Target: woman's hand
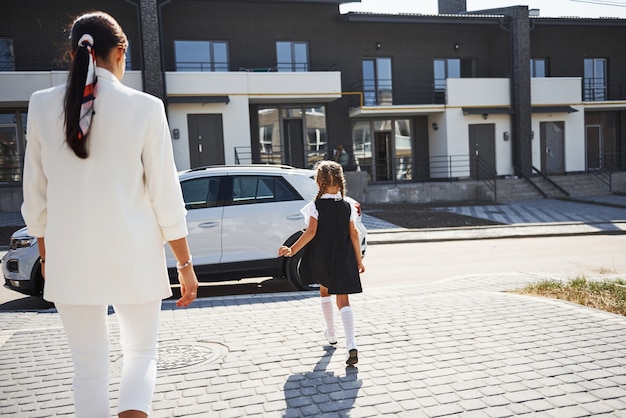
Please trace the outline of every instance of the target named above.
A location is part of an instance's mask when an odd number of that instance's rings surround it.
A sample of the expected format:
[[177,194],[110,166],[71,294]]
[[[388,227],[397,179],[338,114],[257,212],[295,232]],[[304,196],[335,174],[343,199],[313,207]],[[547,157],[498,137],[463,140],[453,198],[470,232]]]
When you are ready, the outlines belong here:
[[181,292],[181,298],[177,301],[176,305],[179,307],[185,307],[195,300],[197,296],[197,291],[199,284],[194,270],[192,265],[190,265],[185,268],[178,271],[178,279],[180,284]]

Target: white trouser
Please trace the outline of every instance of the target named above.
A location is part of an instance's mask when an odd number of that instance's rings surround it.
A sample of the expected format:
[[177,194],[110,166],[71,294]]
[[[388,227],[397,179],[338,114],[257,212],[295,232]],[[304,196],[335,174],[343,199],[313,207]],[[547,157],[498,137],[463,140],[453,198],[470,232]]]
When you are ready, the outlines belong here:
[[[74,375],[73,384],[75,407],[75,417],[80,418],[109,418],[111,414],[109,403],[109,387],[110,367],[107,310],[108,306],[90,305],[76,305],[56,304],[56,308],[61,317],[68,340],[74,365]],[[120,329],[120,340],[124,362],[119,391],[118,411],[136,410],[149,413],[156,380],[158,326],[161,304],[159,299],[158,301],[135,305],[114,305]]]

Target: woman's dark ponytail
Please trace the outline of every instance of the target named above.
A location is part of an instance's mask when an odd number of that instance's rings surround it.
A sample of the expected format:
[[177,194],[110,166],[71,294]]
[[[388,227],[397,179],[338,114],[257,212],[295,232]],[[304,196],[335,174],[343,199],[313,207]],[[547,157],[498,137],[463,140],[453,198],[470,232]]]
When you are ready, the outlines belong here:
[[87,158],[88,154],[86,140],[86,135],[79,139],[81,110],[84,92],[85,84],[89,67],[89,51],[84,47],[79,47],[75,51],[68,78],[67,88],[65,98],[65,128],[66,140],[69,146],[79,158]]
[[126,48],[127,44],[126,36],[117,21],[107,13],[101,12],[91,12],[78,17],[73,23],[71,27],[69,51],[72,57],[64,103],[64,124],[66,141],[68,145],[78,157],[83,159],[88,157],[88,147],[87,140],[91,118],[95,113],[96,93],[95,60],[108,60],[112,49],[120,47]]

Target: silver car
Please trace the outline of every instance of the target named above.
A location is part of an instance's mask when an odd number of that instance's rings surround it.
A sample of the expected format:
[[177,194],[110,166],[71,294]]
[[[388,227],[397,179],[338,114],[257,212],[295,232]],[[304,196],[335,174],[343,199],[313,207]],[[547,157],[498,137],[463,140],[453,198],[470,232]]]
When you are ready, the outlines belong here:
[[[179,178],[187,210],[188,240],[194,259],[194,266],[200,281],[215,282],[256,277],[285,277],[298,291],[315,289],[301,281],[299,269],[302,252],[290,258],[276,257],[279,245],[292,245],[302,233],[305,225],[300,209],[316,195],[318,188],[314,178],[314,171],[285,166],[263,165],[234,165],[205,167],[179,172]],[[29,295],[38,296],[42,295],[44,283],[40,270],[37,240],[27,234],[26,227],[14,232],[11,238],[10,249],[2,260],[2,269],[5,279],[5,287]],[[359,215],[356,225],[360,235],[361,251],[365,254],[367,243],[367,230],[361,221],[360,203],[346,197],[357,209]],[[174,257],[166,244],[168,270],[172,284],[177,282]]]

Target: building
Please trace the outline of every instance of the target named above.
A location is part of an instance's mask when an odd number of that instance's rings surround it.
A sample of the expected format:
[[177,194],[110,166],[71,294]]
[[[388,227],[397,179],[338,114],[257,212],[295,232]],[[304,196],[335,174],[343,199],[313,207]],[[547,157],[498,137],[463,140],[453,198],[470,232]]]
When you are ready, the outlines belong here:
[[626,19],[546,18],[524,6],[468,12],[464,0],[439,0],[439,15],[339,13],[340,0],[56,0],[52,8],[47,0],[5,1],[0,19],[0,160],[0,210],[15,210],[21,201],[21,177],[28,99],[32,91],[64,82],[66,65],[60,60],[67,37],[62,29],[76,14],[95,9],[107,11],[119,21],[129,37],[128,70],[123,82],[162,98],[166,104],[177,166],[181,170],[210,164],[279,163],[309,168],[319,159],[334,158],[373,186],[412,185],[463,180],[487,180],[488,195],[495,198],[496,182],[521,177],[532,180],[540,175],[557,182],[562,176],[593,173],[607,182],[607,190],[626,190],[622,175],[626,168],[626,58],[621,47],[626,39]]

